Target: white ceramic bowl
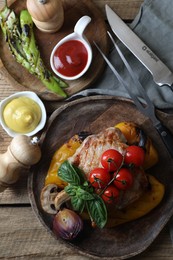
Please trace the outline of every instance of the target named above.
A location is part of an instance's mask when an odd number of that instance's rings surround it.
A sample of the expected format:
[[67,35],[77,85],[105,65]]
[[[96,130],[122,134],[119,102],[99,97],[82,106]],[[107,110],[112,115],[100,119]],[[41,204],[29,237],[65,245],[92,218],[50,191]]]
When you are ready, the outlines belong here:
[[12,100],[22,96],[30,98],[36,102],[39,106],[41,110],[41,119],[39,123],[33,131],[27,133],[23,133],[24,135],[31,136],[32,136],[39,132],[45,125],[47,117],[46,112],[45,106],[44,105],[40,98],[33,92],[29,91],[21,91],[23,92],[18,92],[14,94],[11,95],[0,102],[0,123],[2,127],[7,133],[9,136],[13,137],[19,134],[22,134],[14,131],[7,126],[4,120],[3,116],[3,112],[6,105]]
[[[83,34],[84,31],[86,27],[91,20],[92,19],[88,16],[82,16],[76,24],[74,28],[74,32],[68,35],[58,42],[53,49],[51,53],[50,60],[50,64],[53,71],[56,75],[66,80],[75,80],[79,78],[89,69],[92,59],[92,49],[87,39]],[[80,73],[73,76],[67,76],[63,74],[62,74],[55,68],[54,59],[55,53],[58,48],[63,44],[66,42],[67,42],[71,40],[76,40],[81,42],[85,47],[86,48],[88,57],[86,65],[82,71]]]

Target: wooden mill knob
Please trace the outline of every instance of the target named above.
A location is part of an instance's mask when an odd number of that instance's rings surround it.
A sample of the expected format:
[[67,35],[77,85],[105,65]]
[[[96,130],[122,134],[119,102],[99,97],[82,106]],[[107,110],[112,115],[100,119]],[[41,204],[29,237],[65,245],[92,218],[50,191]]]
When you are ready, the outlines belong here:
[[61,0],[27,0],[26,5],[27,3],[27,9],[31,16],[33,21],[37,27],[39,29],[44,32],[52,33],[58,31],[61,27],[63,25],[64,19],[64,12],[63,5]]

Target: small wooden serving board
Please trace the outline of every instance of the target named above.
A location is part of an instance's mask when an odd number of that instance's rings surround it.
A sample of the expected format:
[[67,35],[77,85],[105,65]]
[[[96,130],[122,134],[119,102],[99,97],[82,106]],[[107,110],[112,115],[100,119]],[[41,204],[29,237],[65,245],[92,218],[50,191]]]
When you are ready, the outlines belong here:
[[[47,68],[51,70],[49,61],[51,52],[56,43],[68,34],[73,32],[74,27],[76,23],[82,16],[86,15],[90,16],[92,20],[86,29],[84,33],[91,45],[93,50],[93,60],[90,68],[84,76],[77,80],[67,82],[69,86],[66,91],[69,96],[84,89],[88,87],[100,76],[103,71],[104,67],[104,62],[101,56],[93,45],[94,40],[101,48],[103,52],[107,53],[109,48],[108,39],[107,37],[106,26],[103,15],[100,11],[94,4],[91,0],[62,0],[64,8],[65,14],[65,18],[64,23],[62,27],[58,32],[50,34],[41,32],[35,27],[35,35],[38,46],[43,60]],[[27,70],[17,63],[10,52],[3,36],[2,31],[0,31],[0,73],[4,73],[7,77],[10,83],[15,89],[19,89],[20,91],[24,89],[33,91],[39,95],[42,98],[46,100],[52,100],[56,101],[61,99],[58,95],[51,92],[34,76],[30,74]],[[10,6],[17,14],[21,10],[26,8],[26,1],[17,0]]]

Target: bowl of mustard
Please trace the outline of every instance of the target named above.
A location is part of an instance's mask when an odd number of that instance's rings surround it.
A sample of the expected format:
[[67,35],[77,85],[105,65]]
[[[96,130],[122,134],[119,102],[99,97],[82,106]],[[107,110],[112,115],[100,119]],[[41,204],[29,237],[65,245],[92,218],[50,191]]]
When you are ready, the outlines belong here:
[[39,132],[45,125],[47,116],[46,115],[46,110],[44,105],[40,98],[33,92],[31,91],[21,91],[23,92],[18,92],[12,95],[11,95],[0,102],[0,121],[2,128],[6,131],[9,136],[13,137],[19,134],[23,134],[28,136],[32,136]]

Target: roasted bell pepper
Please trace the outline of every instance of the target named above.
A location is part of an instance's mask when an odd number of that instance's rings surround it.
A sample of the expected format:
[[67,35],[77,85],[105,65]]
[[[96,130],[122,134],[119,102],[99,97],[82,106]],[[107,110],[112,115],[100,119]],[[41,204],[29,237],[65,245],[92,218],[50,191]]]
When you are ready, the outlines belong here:
[[145,152],[145,158],[143,168],[146,169],[150,168],[155,165],[158,161],[158,153],[151,140],[140,127],[136,124],[132,122],[121,122],[114,126],[117,128],[119,128],[124,135],[127,141],[127,144],[130,145],[138,145],[144,148]]
[[61,180],[57,174],[59,167],[62,163],[75,153],[76,149],[81,145],[82,141],[79,135],[74,135],[68,142],[64,144],[55,152],[51,161],[50,167],[49,167],[47,175],[45,179],[45,185],[50,184],[55,184],[60,188],[62,189],[63,188],[67,185],[67,183]]
[[119,225],[139,218],[147,214],[148,213],[158,205],[161,201],[164,195],[165,189],[164,185],[157,180],[156,178],[151,175],[148,175],[148,177],[150,185],[150,189],[143,194],[138,200],[134,202],[123,210],[114,210],[108,209],[108,218],[107,227],[111,227]]

